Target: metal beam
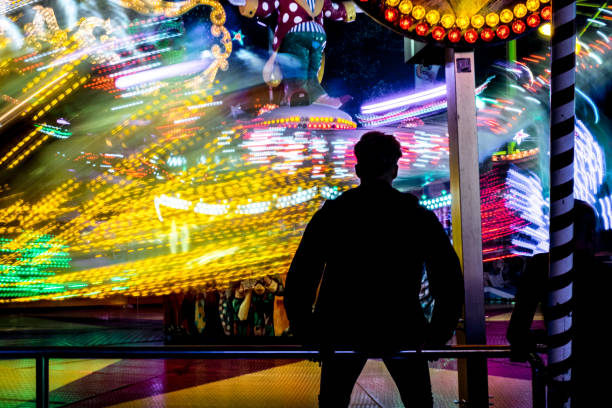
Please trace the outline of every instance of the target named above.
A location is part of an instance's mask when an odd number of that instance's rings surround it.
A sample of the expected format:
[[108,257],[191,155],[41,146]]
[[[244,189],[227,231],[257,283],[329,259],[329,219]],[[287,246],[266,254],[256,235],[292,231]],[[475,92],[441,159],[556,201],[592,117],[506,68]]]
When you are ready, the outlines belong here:
[[[452,49],[446,49],[445,69],[448,103],[448,124],[450,159],[450,176],[452,200],[452,214],[453,244],[461,262],[464,276],[466,298],[464,318],[464,333],[458,332],[458,340],[464,344],[486,344],[486,338],[484,312],[484,287],[483,278],[479,172],[478,145],[476,121],[474,60],[474,51],[459,51]],[[460,404],[465,407],[488,407],[488,388],[486,359],[459,360],[459,392]]]
[[37,355],[35,359],[36,363],[35,373],[36,377],[36,408],[49,408],[49,357],[42,355]]

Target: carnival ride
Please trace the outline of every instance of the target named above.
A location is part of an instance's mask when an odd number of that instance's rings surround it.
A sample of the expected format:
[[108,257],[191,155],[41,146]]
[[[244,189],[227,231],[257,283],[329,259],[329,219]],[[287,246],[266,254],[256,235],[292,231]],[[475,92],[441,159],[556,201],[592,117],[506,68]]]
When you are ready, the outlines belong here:
[[[375,128],[394,133],[403,146],[398,188],[423,192],[426,185],[448,179],[448,140],[446,136],[445,90],[439,87],[364,103],[356,120],[340,110],[322,106],[280,107],[265,100],[269,90],[262,84],[262,100],[235,103],[237,91],[262,82],[242,72],[233,73],[228,60],[242,33],[226,29],[226,15],[220,3],[210,0],[171,3],[160,1],[122,1],[100,6],[95,3],[72,4],[58,17],[59,3],[23,1],[2,2],[3,15],[0,27],[0,132],[3,138],[0,165],[0,303],[79,298],[103,299],[117,294],[131,296],[162,295],[206,284],[224,287],[234,281],[285,272],[307,222],[324,199],[330,199],[354,185],[352,147],[365,130]],[[495,65],[477,91],[479,146],[482,165],[483,257],[488,260],[547,251],[547,160],[549,56],[545,51]],[[583,6],[591,15],[579,43],[577,74],[579,100],[576,152],[576,195],[597,207],[605,229],[612,228],[612,197],[606,183],[606,120],[588,94],[598,92],[592,84],[607,82],[611,44],[607,24],[612,18],[612,8]],[[434,210],[450,229],[450,196],[444,188],[433,196],[422,196],[422,204]],[[199,12],[198,23],[190,26],[188,15]]]

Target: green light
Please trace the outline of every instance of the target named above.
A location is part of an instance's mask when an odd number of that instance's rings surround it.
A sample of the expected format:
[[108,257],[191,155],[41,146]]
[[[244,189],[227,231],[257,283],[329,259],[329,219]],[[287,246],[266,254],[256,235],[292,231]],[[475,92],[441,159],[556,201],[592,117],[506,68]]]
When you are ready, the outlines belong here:
[[0,297],[7,297],[11,298],[25,296],[34,296],[40,294],[46,294],[64,291],[66,287],[75,288],[87,286],[86,284],[75,282],[67,286],[55,284],[52,285],[41,283],[40,279],[55,276],[57,272],[70,268],[71,256],[64,250],[68,247],[57,242],[52,235],[44,234],[29,234],[25,236],[27,240],[20,248],[11,248],[12,239],[0,237],[0,252],[3,256],[3,261],[0,266]]

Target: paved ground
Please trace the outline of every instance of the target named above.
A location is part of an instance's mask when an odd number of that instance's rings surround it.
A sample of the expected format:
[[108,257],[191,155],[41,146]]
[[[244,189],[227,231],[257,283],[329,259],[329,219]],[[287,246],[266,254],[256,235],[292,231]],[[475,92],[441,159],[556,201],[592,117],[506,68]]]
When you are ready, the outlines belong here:
[[[319,383],[320,369],[316,363],[300,360],[75,360],[51,360],[50,373],[51,407],[315,407]],[[19,345],[154,345],[163,343],[161,310],[152,308],[137,310],[101,309],[81,310],[51,310],[28,313],[4,313],[0,319],[0,346]],[[499,408],[531,407],[530,368],[526,365],[500,359],[489,361],[489,389],[493,406]],[[397,391],[383,363],[377,360],[370,360],[364,369],[353,391],[351,407],[402,407]],[[0,407],[34,407],[34,361],[30,360],[0,361]],[[430,364],[436,407],[456,407],[457,391],[456,361],[452,360],[439,360]],[[488,344],[505,344],[505,331],[509,315],[508,308],[488,308],[487,334]]]

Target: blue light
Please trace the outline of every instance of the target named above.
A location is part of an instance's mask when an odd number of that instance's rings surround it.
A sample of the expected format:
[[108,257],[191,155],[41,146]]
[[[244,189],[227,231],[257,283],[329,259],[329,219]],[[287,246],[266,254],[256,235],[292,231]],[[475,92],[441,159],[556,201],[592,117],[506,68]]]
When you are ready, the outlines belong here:
[[594,112],[595,118],[594,124],[595,123],[596,125],[599,121],[599,113],[596,105],[591,98],[578,88],[576,87],[575,89],[578,94],[583,97],[592,108]]

